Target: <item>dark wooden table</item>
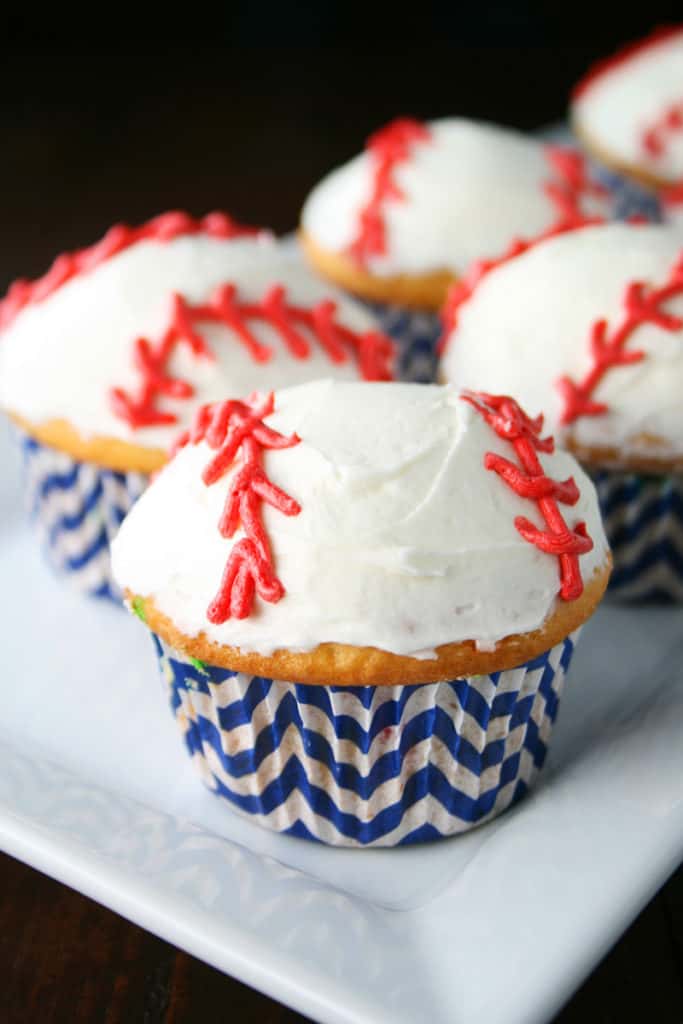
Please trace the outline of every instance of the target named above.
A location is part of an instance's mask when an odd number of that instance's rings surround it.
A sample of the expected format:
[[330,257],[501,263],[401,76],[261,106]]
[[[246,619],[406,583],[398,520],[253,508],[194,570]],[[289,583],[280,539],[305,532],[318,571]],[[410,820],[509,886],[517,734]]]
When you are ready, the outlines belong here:
[[[115,220],[138,221],[167,208],[185,208],[196,214],[221,206],[247,222],[291,230],[307,190],[325,170],[350,156],[371,129],[400,112],[432,117],[457,112],[532,129],[562,117],[569,85],[590,60],[655,22],[681,16],[673,4],[655,4],[637,15],[620,8],[620,30],[608,20],[615,12],[593,12],[588,23],[575,6],[519,4],[421,6],[415,16],[382,23],[366,9],[361,20],[344,5],[312,5],[295,25],[289,5],[227,6],[216,19],[146,22],[144,13],[128,24],[111,8],[107,35],[88,40],[82,23],[66,15],[6,14],[0,44],[0,290],[15,276],[39,274],[55,251],[92,242]],[[289,1024],[304,1019],[214,970],[61,885],[0,854],[0,1024],[40,1024],[225,1021]],[[651,1020],[666,1024],[683,1021],[683,872],[678,871],[558,1018],[562,1022]]]

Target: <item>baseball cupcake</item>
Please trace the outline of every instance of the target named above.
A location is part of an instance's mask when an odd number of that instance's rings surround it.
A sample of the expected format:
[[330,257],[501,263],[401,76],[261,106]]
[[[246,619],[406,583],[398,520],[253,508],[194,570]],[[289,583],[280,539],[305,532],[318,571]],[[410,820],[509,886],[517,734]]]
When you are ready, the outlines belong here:
[[500,263],[451,293],[440,377],[468,388],[488,387],[515,396],[533,416],[542,411],[559,441],[575,453],[595,479],[614,559],[613,591],[626,598],[683,598],[683,243],[680,232],[666,226],[609,225],[595,227],[546,241],[511,260]]
[[413,384],[366,384],[324,380],[274,393],[202,406],[174,456],[128,515],[113,545],[114,572],[133,610],[152,631],[173,709],[189,751],[206,784],[235,807],[271,829],[341,845],[392,845],[453,834],[489,819],[523,794],[542,764],[578,629],[596,607],[608,580],[610,558],[592,485],[569,454],[554,451],[552,439],[509,398]]
[[94,247],[58,257],[43,279],[16,282],[0,305],[0,405],[20,429],[26,462],[29,501],[51,560],[84,591],[112,597],[108,544],[129,507],[146,486],[150,474],[164,463],[171,440],[204,402],[262,387],[282,387],[328,374],[348,379],[388,379],[392,371],[392,346],[367,311],[314,278],[288,250],[264,234],[239,228],[225,214],[213,213],[198,221],[182,213],[167,213],[135,229],[117,225]]
[[572,127],[590,154],[616,174],[653,190],[663,191],[666,211],[668,190],[683,180],[683,25],[658,30],[643,40],[629,46],[594,66],[573,90],[571,109]]
[[314,270],[360,297],[378,304],[384,328],[400,341],[408,340],[412,358],[422,350],[424,377],[433,373],[434,344],[440,329],[437,315],[450,283],[462,276],[475,259],[497,257],[518,240],[564,231],[609,214],[611,206],[607,193],[589,174],[581,156],[572,150],[540,142],[499,127],[458,118],[425,123],[403,117],[378,130],[368,141],[365,152],[325,177],[309,195],[301,215],[300,241]]

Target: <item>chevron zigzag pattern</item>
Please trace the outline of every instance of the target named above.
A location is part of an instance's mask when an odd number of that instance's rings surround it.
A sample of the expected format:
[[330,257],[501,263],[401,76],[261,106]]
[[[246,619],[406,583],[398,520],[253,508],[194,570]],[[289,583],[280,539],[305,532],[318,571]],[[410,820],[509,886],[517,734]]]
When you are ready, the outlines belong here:
[[436,684],[388,687],[342,687],[293,684],[191,663],[154,636],[155,644],[172,709],[193,762],[207,786],[241,812],[269,829],[340,846],[393,846],[454,835],[490,819],[522,797],[542,767],[577,633],[519,669]]
[[631,181],[620,174],[597,165],[594,169],[597,180],[610,192],[613,204],[612,218],[619,220],[626,220],[632,218],[641,218],[649,222],[659,222],[663,219],[659,199],[655,193]]
[[65,454],[40,443],[23,433],[18,433],[24,464],[24,484],[28,511],[38,530],[41,542],[49,561],[56,570],[69,576],[70,581],[83,593],[120,601],[120,596],[111,576],[110,543],[128,511],[147,485],[149,477],[140,473],[121,473],[76,460]]
[[675,474],[649,477],[630,473],[607,470],[591,474],[597,491],[608,540],[612,549],[614,568],[609,586],[609,593],[618,599],[644,601],[683,601],[683,476]]
[[434,313],[412,311],[396,306],[370,302],[363,303],[379,321],[380,329],[396,342],[398,363],[397,377],[408,382],[431,383],[435,380],[437,363],[437,343],[442,332],[442,324],[439,315]]

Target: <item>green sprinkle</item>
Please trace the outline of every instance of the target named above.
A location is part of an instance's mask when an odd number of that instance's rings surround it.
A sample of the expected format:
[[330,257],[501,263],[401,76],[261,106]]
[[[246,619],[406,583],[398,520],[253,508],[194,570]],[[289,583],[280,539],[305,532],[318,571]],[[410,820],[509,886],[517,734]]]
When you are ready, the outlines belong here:
[[147,621],[143,599],[139,597],[135,597],[132,602],[132,611],[145,625]]
[[201,673],[205,675],[208,675],[205,665],[201,660],[191,656],[189,658],[190,663]]

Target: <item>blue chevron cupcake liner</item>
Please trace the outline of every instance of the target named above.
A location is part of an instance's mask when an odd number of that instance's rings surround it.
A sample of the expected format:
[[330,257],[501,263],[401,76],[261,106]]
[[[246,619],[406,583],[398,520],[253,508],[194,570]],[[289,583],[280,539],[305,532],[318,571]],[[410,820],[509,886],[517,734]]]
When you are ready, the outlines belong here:
[[394,340],[398,349],[397,375],[400,380],[421,383],[432,383],[435,379],[438,359],[437,354],[437,344],[442,332],[442,324],[439,315],[435,313],[412,311],[399,306],[379,303],[363,303],[374,315],[382,331]]
[[351,687],[302,685],[211,667],[177,652],[153,636],[172,709],[190,755],[205,784],[238,811],[271,830],[339,846],[363,847],[400,845],[451,836],[492,819],[524,795],[543,765],[564,682],[579,631],[520,668],[441,683],[403,686]]
[[26,501],[30,517],[36,525],[43,548],[51,565],[83,593],[119,601],[120,595],[111,575],[110,544],[124,517],[148,484],[149,477],[141,473],[121,473],[73,459],[69,455],[42,444],[24,433],[19,433],[19,441],[23,455]]
[[612,218],[619,220],[625,220],[636,217],[652,222],[659,223],[662,219],[662,211],[657,194],[634,181],[610,169],[597,165],[592,165],[597,179],[609,192],[612,200]]
[[612,550],[614,568],[609,585],[609,593],[617,599],[643,601],[683,601],[683,475],[646,476],[620,471],[604,470],[591,473],[597,492],[608,540]]

